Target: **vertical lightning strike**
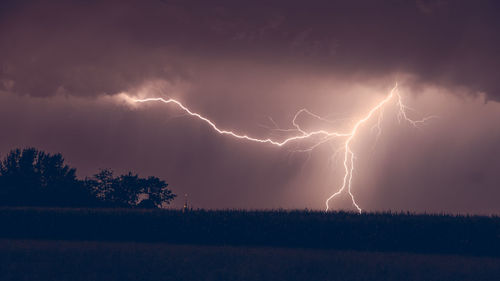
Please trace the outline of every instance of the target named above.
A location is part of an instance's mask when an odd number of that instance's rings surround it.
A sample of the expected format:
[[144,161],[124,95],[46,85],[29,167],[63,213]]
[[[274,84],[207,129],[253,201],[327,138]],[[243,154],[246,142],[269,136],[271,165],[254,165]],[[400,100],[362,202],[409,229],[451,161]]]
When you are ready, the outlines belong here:
[[[339,190],[330,196],[325,202],[326,206],[326,211],[330,210],[329,209],[329,201],[340,194],[347,187],[348,192],[351,198],[353,204],[361,214],[362,210],[356,202],[354,196],[351,191],[353,171],[354,171],[354,158],[355,156],[351,149],[351,143],[355,137],[359,127],[368,121],[378,111],[382,109],[384,105],[388,103],[393,97],[396,92],[399,97],[399,92],[397,92],[397,83],[394,88],[390,92],[388,96],[369,111],[367,115],[363,118],[356,122],[347,139],[344,144],[344,166],[345,172],[342,185]],[[404,111],[405,107],[400,106],[399,109]]]
[[180,102],[174,99],[166,99],[159,97],[153,98],[137,99],[127,96],[124,97],[126,101],[134,103],[161,102],[167,104],[174,104],[189,115],[203,121],[219,134],[226,135],[239,139],[260,143],[265,143],[281,147],[291,142],[311,139],[314,143],[309,147],[300,152],[311,151],[320,145],[325,143],[335,138],[346,138],[343,144],[344,158],[343,164],[344,168],[344,174],[342,184],[339,189],[326,200],[326,211],[329,211],[329,202],[334,198],[342,193],[346,189],[354,205],[360,214],[362,210],[358,205],[352,192],[352,182],[354,170],[354,165],[355,155],[351,147],[360,127],[372,119],[374,115],[378,114],[376,127],[378,131],[378,136],[381,132],[381,122],[384,107],[394,99],[398,110],[397,116],[399,123],[403,120],[415,127],[436,116],[427,117],[420,120],[413,120],[408,117],[407,112],[410,108],[404,104],[396,83],[387,96],[381,101],[369,110],[367,114],[362,118],[357,121],[349,132],[331,132],[327,130],[321,130],[309,131],[305,130],[298,124],[297,120],[302,114],[306,114],[323,122],[332,123],[331,121],[313,113],[304,108],[297,112],[292,120],[293,129],[275,129],[285,132],[297,132],[297,135],[292,136],[280,141],[269,138],[257,138],[227,130],[219,128],[214,122],[198,113],[192,111]]

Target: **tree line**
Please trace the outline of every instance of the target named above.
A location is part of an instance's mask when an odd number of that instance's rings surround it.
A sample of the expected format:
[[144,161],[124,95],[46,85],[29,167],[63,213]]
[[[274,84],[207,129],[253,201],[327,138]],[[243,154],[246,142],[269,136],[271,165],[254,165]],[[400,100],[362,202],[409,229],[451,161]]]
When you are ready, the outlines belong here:
[[116,177],[111,169],[102,169],[96,174],[82,180],[77,178],[75,169],[65,164],[63,156],[59,153],[51,154],[32,148],[11,150],[0,162],[0,206],[32,206],[55,207],[121,207],[160,208],[170,203],[176,196],[171,190],[167,188],[168,184],[159,178],[152,176],[143,178],[131,172]]

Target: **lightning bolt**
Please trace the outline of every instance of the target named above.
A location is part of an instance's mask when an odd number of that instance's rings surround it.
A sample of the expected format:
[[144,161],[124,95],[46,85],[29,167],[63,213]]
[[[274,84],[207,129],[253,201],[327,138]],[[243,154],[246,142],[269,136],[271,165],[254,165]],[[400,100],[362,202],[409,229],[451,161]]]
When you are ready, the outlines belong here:
[[140,99],[124,96],[127,101],[133,103],[142,103],[159,102],[167,104],[173,104],[189,115],[198,119],[206,123],[215,131],[220,134],[247,141],[272,145],[280,147],[290,143],[308,139],[313,140],[313,144],[309,147],[301,151],[311,151],[322,144],[336,138],[345,138],[342,147],[344,154],[343,160],[344,174],[342,184],[335,193],[326,199],[325,203],[327,212],[330,208],[329,203],[332,199],[341,194],[346,190],[351,198],[352,203],[359,213],[363,211],[356,201],[352,191],[352,178],[353,180],[355,154],[351,146],[357,135],[360,128],[378,114],[376,127],[378,131],[377,137],[380,135],[383,110],[389,103],[394,102],[398,110],[397,117],[399,122],[404,121],[415,127],[417,127],[426,121],[437,116],[431,116],[418,120],[414,120],[408,117],[407,111],[412,109],[404,105],[402,97],[398,89],[397,82],[386,97],[374,106],[361,118],[355,123],[350,131],[344,132],[321,130],[308,131],[302,128],[297,121],[300,116],[304,114],[324,122],[331,123],[333,122],[313,113],[306,109],[302,109],[297,112],[292,120],[293,129],[276,129],[287,132],[296,132],[296,135],[280,140],[275,140],[271,138],[258,138],[219,128],[214,122],[198,113],[194,112],[177,100],[171,98],[167,99],[159,97]]

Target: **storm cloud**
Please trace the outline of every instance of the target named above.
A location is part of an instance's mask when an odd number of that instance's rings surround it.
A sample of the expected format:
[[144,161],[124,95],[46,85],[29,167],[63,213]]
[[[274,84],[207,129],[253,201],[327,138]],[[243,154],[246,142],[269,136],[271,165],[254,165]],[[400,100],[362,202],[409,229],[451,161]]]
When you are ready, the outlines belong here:
[[9,1],[3,4],[0,33],[3,39],[0,49],[2,60],[1,76],[5,87],[16,92],[38,96],[51,95],[62,89],[72,94],[83,95],[111,94],[125,90],[149,79],[193,79],[201,60],[209,65],[222,61],[248,61],[263,64],[314,68],[307,71],[329,72],[349,76],[355,75],[382,76],[399,72],[412,74],[425,81],[466,86],[475,91],[486,92],[493,100],[500,95],[496,80],[499,75],[499,4],[495,1],[408,1],[283,1],[249,2],[219,1],[144,1],[140,5],[134,1]]
[[[310,154],[293,152],[297,145],[279,148],[233,140],[216,134],[203,123],[187,117],[174,107],[163,105],[130,106],[116,98],[121,92],[133,95],[175,97],[197,112],[209,117],[222,127],[261,137],[279,137],[273,127],[288,128],[295,112],[304,107],[335,121],[336,128],[347,129],[353,121],[386,94],[397,80],[413,117],[439,115],[419,130],[400,124],[389,109],[384,115],[384,130],[378,139],[369,125],[358,142],[354,191],[361,205],[370,210],[399,210],[498,213],[500,208],[493,199],[500,197],[500,161],[495,157],[500,151],[500,88],[497,81],[500,76],[500,22],[498,1],[164,1],[3,1],[0,5],[0,122],[3,134],[0,143],[2,155],[14,147],[34,146],[54,152],[62,152],[83,178],[106,166],[120,172],[129,170],[165,178],[177,194],[188,193],[195,207],[216,208],[324,208],[324,199],[338,188],[342,174],[341,160],[335,153],[339,143],[326,144]],[[351,208],[349,201],[341,198],[333,202],[335,207]]]

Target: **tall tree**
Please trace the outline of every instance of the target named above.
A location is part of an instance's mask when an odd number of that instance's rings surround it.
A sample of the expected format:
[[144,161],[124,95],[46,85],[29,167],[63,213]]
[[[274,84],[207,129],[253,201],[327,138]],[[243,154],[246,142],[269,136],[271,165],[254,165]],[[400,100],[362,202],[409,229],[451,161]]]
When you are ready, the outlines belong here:
[[7,156],[0,162],[0,205],[21,206],[86,206],[94,204],[96,202],[80,180],[76,179],[76,169],[70,167],[64,163],[64,159],[61,154],[49,154],[34,148],[27,148],[25,149],[15,149],[9,152]]

